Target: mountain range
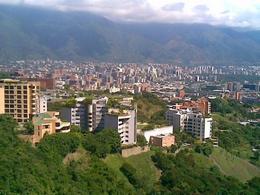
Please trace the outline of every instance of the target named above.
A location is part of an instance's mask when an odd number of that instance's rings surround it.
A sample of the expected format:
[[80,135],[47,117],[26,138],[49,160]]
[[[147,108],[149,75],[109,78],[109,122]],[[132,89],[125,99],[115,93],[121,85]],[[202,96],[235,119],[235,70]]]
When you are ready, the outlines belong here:
[[76,60],[80,61],[87,60],[92,60],[112,62],[143,62],[187,64],[242,64],[249,63],[258,64],[260,61],[260,31],[202,24],[176,24],[154,23],[122,23],[111,21],[101,16],[85,12],[64,12],[55,10],[23,6],[14,6],[0,5],[0,61],[47,58],[59,59]]

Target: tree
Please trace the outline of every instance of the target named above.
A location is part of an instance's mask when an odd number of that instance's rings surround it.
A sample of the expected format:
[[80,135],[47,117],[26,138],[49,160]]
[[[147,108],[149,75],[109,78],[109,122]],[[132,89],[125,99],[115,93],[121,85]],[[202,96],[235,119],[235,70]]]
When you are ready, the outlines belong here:
[[137,136],[137,145],[141,146],[142,147],[146,146],[147,144],[146,138],[143,136],[145,135],[139,134]]
[[25,132],[31,135],[35,134],[34,133],[34,126],[32,122],[33,121],[29,121],[24,124]]
[[105,158],[107,154],[112,153],[116,153],[121,151],[121,139],[117,131],[112,129],[105,129],[101,131],[94,134],[90,133],[86,134],[83,143],[83,147],[90,152],[95,155],[102,158]]
[[120,169],[120,170],[127,178],[131,184],[137,188],[142,188],[144,184],[137,175],[136,169],[128,163],[123,163],[123,164]]
[[170,152],[173,153],[175,153],[176,152],[178,148],[177,145],[172,145],[170,148]]
[[207,142],[207,143],[198,144],[196,145],[194,151],[195,149],[195,152],[204,154],[206,156],[210,156],[210,155],[213,151],[213,145],[211,143]]
[[81,128],[77,125],[71,125],[70,130],[72,132],[81,132]]

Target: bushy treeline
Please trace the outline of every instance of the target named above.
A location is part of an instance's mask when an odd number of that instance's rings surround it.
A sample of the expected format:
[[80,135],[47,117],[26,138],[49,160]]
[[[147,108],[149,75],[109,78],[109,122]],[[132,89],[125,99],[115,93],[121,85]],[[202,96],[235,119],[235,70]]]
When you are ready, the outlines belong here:
[[223,115],[229,114],[233,114],[233,119],[246,118],[247,118],[251,119],[256,117],[257,115],[258,114],[250,113],[249,111],[251,107],[251,106],[246,104],[242,104],[237,101],[232,99],[228,99],[216,98],[211,101],[211,107],[213,112],[217,112],[222,114]]

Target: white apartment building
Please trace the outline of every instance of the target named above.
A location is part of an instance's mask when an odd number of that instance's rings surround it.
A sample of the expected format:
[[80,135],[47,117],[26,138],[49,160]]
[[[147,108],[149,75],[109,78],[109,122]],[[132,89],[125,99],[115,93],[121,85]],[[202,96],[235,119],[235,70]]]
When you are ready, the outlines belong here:
[[36,112],[38,113],[36,114],[43,113],[47,112],[47,107],[48,109],[47,104],[47,96],[39,95],[38,95],[36,99],[37,105],[36,103],[37,107],[36,109],[38,110]]
[[211,137],[212,129],[212,118],[203,116],[200,112],[194,112],[190,110],[185,110],[169,109],[166,113],[166,118],[170,125],[173,125],[173,129],[176,130],[180,129],[181,131],[185,130],[184,131],[196,137],[198,137],[202,140],[206,139]]
[[74,125],[80,126],[83,130],[86,129],[87,129],[87,112],[85,102],[84,103],[85,98],[76,98],[76,103],[74,107],[66,107],[61,109],[60,112],[60,116],[62,119],[67,121]]
[[108,113],[105,117],[105,128],[111,128],[117,130],[120,135],[122,145],[128,145],[135,144],[137,140],[137,135],[136,128],[137,130],[136,123],[137,120],[136,115],[136,110],[126,110],[120,111],[117,109],[110,109]]
[[184,121],[184,128],[186,132],[191,134],[196,137],[199,137],[201,140],[206,139],[211,137],[212,125],[212,118],[207,117],[209,118],[203,117],[204,116],[200,113],[188,113],[185,118]]
[[108,98],[107,97],[103,97],[98,99],[93,99],[92,101],[88,103],[87,108],[87,126],[89,131],[98,131],[104,129],[104,124],[105,116],[108,110],[107,107]]
[[72,107],[68,107],[60,109],[60,115],[62,119],[67,121],[74,125],[80,126],[82,130],[87,130],[91,132],[104,129],[104,121],[105,115],[107,112],[107,104],[108,98],[104,97],[96,99],[88,100],[87,101],[85,97],[80,97],[75,99],[76,101],[76,105]]

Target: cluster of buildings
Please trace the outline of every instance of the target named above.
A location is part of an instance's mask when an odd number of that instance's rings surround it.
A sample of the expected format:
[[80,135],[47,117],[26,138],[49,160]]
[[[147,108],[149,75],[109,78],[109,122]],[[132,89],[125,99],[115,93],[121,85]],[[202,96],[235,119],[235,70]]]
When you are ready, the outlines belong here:
[[[48,60],[28,60],[14,61],[4,65],[0,65],[0,72],[5,72],[22,81],[23,79],[40,82],[40,86],[47,94],[53,98],[64,98],[70,96],[68,88],[75,92],[94,90],[106,90],[113,94],[122,91],[126,91],[133,94],[145,92],[152,92],[156,94],[166,101],[172,101],[177,99],[181,99],[189,97],[218,96],[224,95],[233,97],[246,103],[252,103],[259,102],[259,82],[260,70],[259,66],[221,66],[213,65],[191,66],[168,64],[160,64],[150,63],[146,64],[130,63],[98,63],[92,62],[76,63],[71,61],[46,59]],[[240,80],[240,84],[236,79],[241,77],[247,78],[251,81]],[[227,81],[227,83],[222,82]]]
[[[259,92],[260,88],[259,82],[260,70],[260,66],[215,66],[211,65],[197,66],[182,66],[170,64],[102,63],[87,62],[83,63],[77,63],[70,61],[61,61],[46,59],[48,60],[31,60],[10,62],[8,65],[0,65],[0,72],[4,72],[9,73],[11,78],[18,78],[19,80],[12,80],[8,79],[0,81],[0,114],[5,113],[11,115],[21,124],[31,120],[35,123],[35,131],[37,135],[34,142],[40,141],[44,134],[59,132],[67,132],[70,125],[78,125],[81,129],[93,132],[99,131],[105,128],[111,128],[115,129],[120,133],[122,144],[132,144],[136,143],[136,108],[131,105],[131,99],[123,98],[118,103],[123,106],[109,107],[109,98],[98,96],[91,99],[82,97],[79,94],[86,91],[97,90],[105,90],[111,94],[123,91],[132,94],[137,94],[145,92],[152,92],[162,99],[170,105],[166,114],[166,118],[168,122],[172,127],[171,133],[159,133],[153,134],[154,138],[146,140],[151,143],[155,142],[165,146],[168,143],[173,143],[173,137],[169,138],[175,130],[179,130],[187,132],[201,139],[206,139],[211,137],[212,127],[212,119],[210,115],[211,108],[209,98],[219,96],[227,96],[244,103],[259,103],[260,99]],[[71,106],[66,106],[54,113],[48,111],[47,101],[63,101],[76,95],[75,104]],[[247,82],[228,79],[240,76],[255,78]],[[172,103],[177,101],[182,103]],[[54,122],[58,125],[53,126]],[[194,101],[190,99],[199,99]]]
[[196,101],[191,101],[185,102],[181,104],[176,104],[172,106],[171,105],[166,113],[166,118],[169,124],[172,125],[174,130],[184,131],[202,140],[206,139],[211,138],[212,132],[212,119],[210,115],[211,111],[211,106],[210,101],[206,98],[201,98]]
[[236,100],[241,102],[244,103],[252,104],[256,103],[260,103],[260,94],[259,96],[260,88],[260,80],[259,83],[248,83],[248,82],[241,84],[243,83],[237,82],[227,82],[226,86],[226,90],[225,93],[222,94],[222,96],[226,96],[230,98],[236,99]]
[[[109,100],[107,97],[103,97],[91,99],[85,98],[76,98],[74,105],[65,106],[57,112],[49,112],[47,106],[47,98],[41,94],[39,82],[5,79],[0,81],[0,114],[7,114],[13,116],[16,121],[20,124],[23,124],[31,120],[34,126],[34,133],[30,140],[34,143],[38,143],[46,134],[60,133],[65,133],[70,131],[70,127],[72,124],[78,126],[82,129],[92,132],[100,131],[106,128],[111,128],[117,130],[120,135],[122,144],[136,144],[136,125],[137,121],[136,116],[136,109],[132,104],[132,98],[122,98],[122,105],[124,105],[124,109],[109,108],[107,104]],[[129,105],[129,109],[126,109],[126,104]]]
[[137,126],[136,128],[137,120],[137,112],[136,108],[132,104],[132,98],[123,98],[117,103],[126,107],[125,103],[129,104],[128,109],[124,108],[125,109],[115,108],[109,108],[108,104],[109,98],[105,97],[101,97],[92,99],[82,97],[74,99],[76,100],[75,105],[69,107],[65,107],[60,110],[60,115],[62,119],[70,122],[71,124],[79,126],[83,130],[94,132],[101,131],[102,129],[106,129],[108,128],[117,130],[120,135],[121,139],[121,143],[125,145],[131,145],[136,143],[136,139],[137,135],[136,136]]

